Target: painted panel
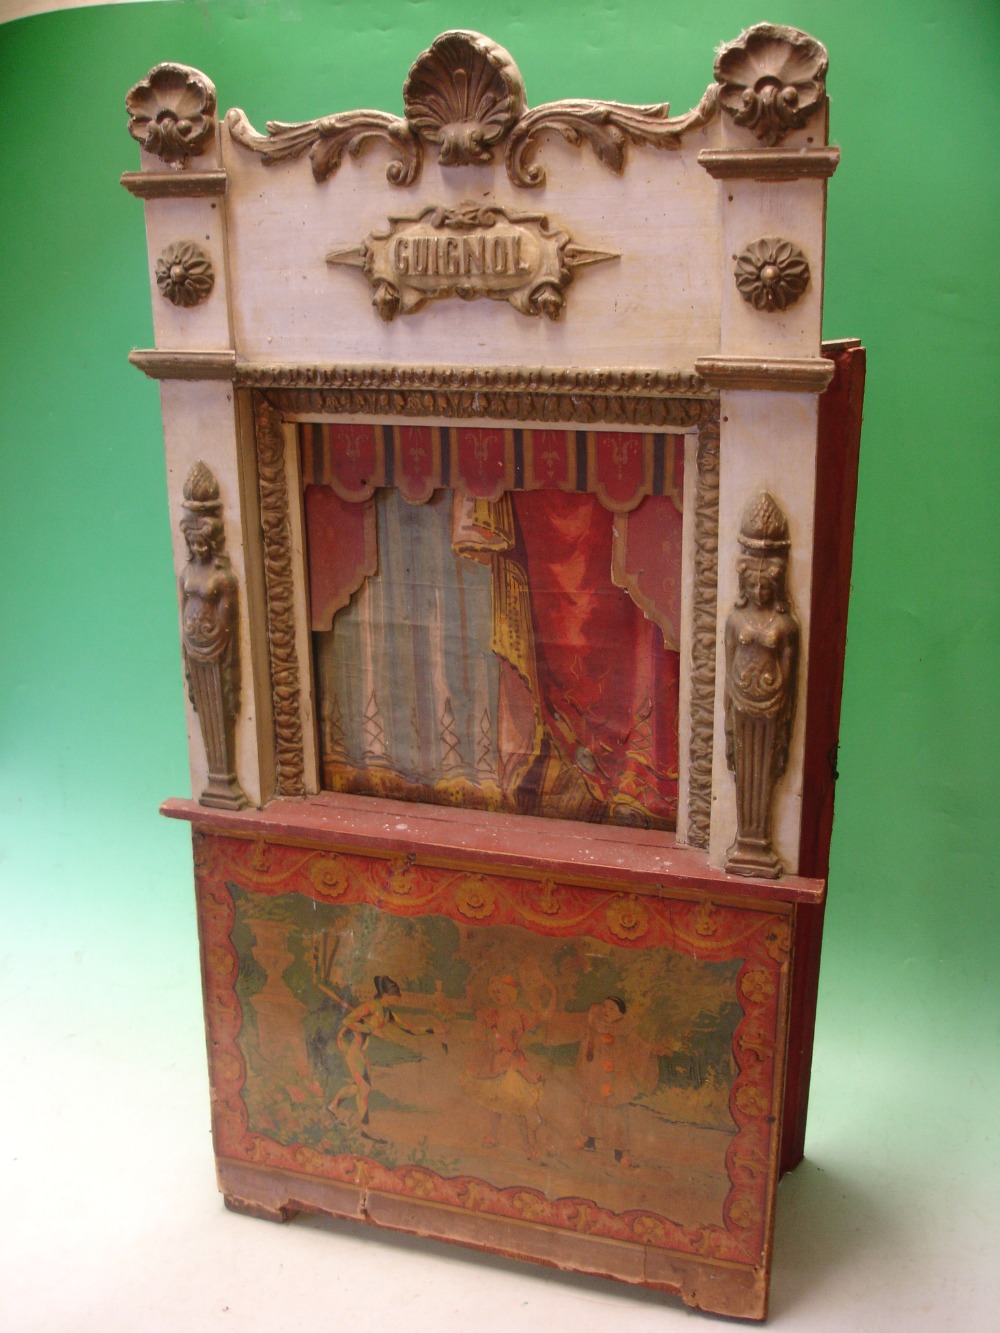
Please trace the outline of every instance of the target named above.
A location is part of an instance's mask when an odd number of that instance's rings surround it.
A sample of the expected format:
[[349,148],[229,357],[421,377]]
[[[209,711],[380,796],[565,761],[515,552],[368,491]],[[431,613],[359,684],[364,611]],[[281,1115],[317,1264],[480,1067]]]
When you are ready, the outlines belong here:
[[365,856],[201,834],[196,849],[217,1141],[219,1157],[509,1222],[525,1229],[549,1232],[590,1236],[637,1248],[755,1268],[765,1262],[773,1197],[790,929],[789,908],[774,904],[733,905],[685,895],[635,895],[619,888],[491,875],[481,866],[428,866],[406,857]]

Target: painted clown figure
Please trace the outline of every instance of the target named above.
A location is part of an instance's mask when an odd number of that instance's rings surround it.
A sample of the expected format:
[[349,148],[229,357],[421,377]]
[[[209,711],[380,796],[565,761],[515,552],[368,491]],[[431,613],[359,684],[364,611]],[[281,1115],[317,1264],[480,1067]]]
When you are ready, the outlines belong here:
[[580,1042],[576,1071],[583,1107],[580,1136],[574,1146],[585,1151],[612,1150],[615,1162],[626,1168],[632,1164],[627,1107],[637,1095],[655,1086],[657,1071],[656,1052],[630,1030],[625,1000],[614,994],[590,1007],[586,1015],[586,1027]]

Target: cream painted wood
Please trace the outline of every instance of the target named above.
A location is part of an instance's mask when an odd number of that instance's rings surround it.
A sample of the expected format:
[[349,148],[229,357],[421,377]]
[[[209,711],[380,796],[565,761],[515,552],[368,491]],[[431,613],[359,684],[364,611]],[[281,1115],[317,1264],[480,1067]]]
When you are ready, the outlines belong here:
[[732,391],[721,394],[721,416],[716,695],[709,863],[721,869],[736,835],[735,783],[726,762],[724,701],[725,669],[724,628],[737,594],[736,562],[740,554],[738,537],[745,508],[762,491],[769,491],[788,517],[791,543],[787,586],[801,634],[797,682],[797,702],[787,769],[776,788],[772,809],[773,844],[788,873],[797,873],[802,804],[805,716],[804,699],[808,668],[818,409],[818,395],[751,391]]
[[[212,350],[232,347],[228,294],[225,231],[225,207],[222,199],[150,199],[145,204],[148,256],[155,345],[160,349],[179,350],[183,349]],[[207,299],[192,307],[175,306],[159,289],[156,279],[156,262],[170,244],[191,241],[206,254],[212,263],[215,279],[213,288]]]
[[[547,183],[542,189],[515,189],[501,165],[444,169],[429,154],[416,187],[392,187],[384,177],[390,151],[377,143],[357,162],[347,159],[333,178],[318,185],[305,159],[265,167],[258,156],[234,143],[223,128],[223,152],[229,179],[230,254],[236,345],[240,358],[264,362],[408,364],[690,368],[696,356],[718,351],[721,268],[721,225],[717,202],[719,187],[696,161],[699,149],[718,144],[717,123],[686,136],[683,151],[631,148],[624,176],[615,177],[584,148],[574,149],[549,132],[539,144],[538,157],[546,167]],[[360,270],[326,264],[329,251],[358,243],[371,231],[384,229],[391,216],[416,216],[426,207],[454,205],[472,199],[498,204],[515,213],[542,213],[580,245],[620,253],[620,259],[576,270],[560,321],[525,316],[502,301],[445,299],[384,324],[371,306],[372,289]]]
[[[188,557],[180,522],[183,517],[183,486],[192,465],[200,459],[212,470],[219,484],[227,551],[239,588],[239,606],[241,689],[236,731],[236,762],[238,779],[250,803],[261,804],[261,783],[254,682],[246,588],[247,584],[246,555],[243,539],[236,424],[232,385],[225,382],[191,382],[165,381],[160,385],[167,463],[167,484],[175,573],[178,579]],[[199,721],[184,684],[192,794],[196,799],[207,783],[207,766]]]
[[[819,179],[768,184],[745,180],[719,181],[724,221],[724,274],[722,293],[720,354],[725,355],[749,355],[780,358],[818,356],[821,339],[823,248],[826,182]],[[745,300],[737,287],[734,274],[737,258],[748,245],[768,236],[788,240],[804,253],[810,267],[810,280],[801,297],[784,311],[761,311]]]

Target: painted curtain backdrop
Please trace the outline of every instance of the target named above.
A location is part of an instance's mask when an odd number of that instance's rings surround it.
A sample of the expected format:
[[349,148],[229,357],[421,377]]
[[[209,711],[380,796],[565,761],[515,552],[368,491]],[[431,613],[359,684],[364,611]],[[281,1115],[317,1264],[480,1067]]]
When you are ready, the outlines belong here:
[[601,822],[672,828],[676,823],[682,437],[638,434],[308,424],[300,427],[323,786],[331,789]]

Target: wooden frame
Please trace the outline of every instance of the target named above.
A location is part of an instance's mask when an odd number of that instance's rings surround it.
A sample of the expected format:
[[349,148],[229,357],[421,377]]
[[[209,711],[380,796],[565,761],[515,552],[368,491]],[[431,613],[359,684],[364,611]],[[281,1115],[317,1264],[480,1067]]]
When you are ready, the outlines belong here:
[[[159,64],[128,93],[129,127],[144,155],[122,183],[146,205],[156,346],[130,358],[161,384],[189,712],[193,800],[168,802],[164,813],[193,823],[218,1176],[229,1207],[279,1219],[310,1208],[665,1289],[716,1313],[764,1317],[777,1175],[801,1158],[829,838],[863,364],[857,344],[819,347],[825,188],[839,155],[826,145],[825,51],[805,33],[762,23],[718,52],[713,83],[691,113],[573,100],[530,109],[512,57],[480,33],[446,32],[416,61],[404,88],[404,116],[350,111],[258,134],[238,110],[217,121],[214,87],[198,70]],[[297,422],[467,426],[590,431],[588,478],[600,476],[604,431],[621,443],[661,430],[683,437],[684,487],[680,570],[676,832],[426,806],[320,791],[307,564]],[[696,1030],[707,1052],[692,1087],[722,1122],[669,1129],[683,1101],[677,1051],[693,1052]],[[680,1152],[692,1165],[715,1133],[715,1169],[672,1215],[665,1161]],[[430,1084],[406,1068],[373,1081],[370,1046],[421,1041]],[[487,1126],[476,1147],[443,1127],[463,1101]],[[618,570],[615,585],[653,619],[657,606]],[[351,934],[377,942],[346,964],[337,941]],[[609,1080],[594,1084],[585,1053],[603,1045]],[[679,1009],[647,978],[676,972]]]

